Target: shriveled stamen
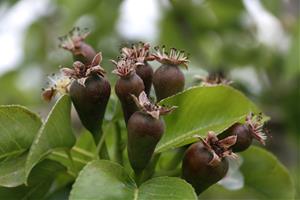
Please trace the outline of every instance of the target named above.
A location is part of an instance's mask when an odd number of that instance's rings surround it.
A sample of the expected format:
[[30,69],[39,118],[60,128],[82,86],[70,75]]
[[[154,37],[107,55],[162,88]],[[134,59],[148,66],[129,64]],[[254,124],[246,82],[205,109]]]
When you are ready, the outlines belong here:
[[152,55],[157,61],[162,63],[165,64],[178,65],[182,65],[186,68],[188,68],[188,66],[187,66],[189,62],[188,58],[185,54],[184,51],[180,51],[174,48],[171,48],[169,53],[165,50],[165,46],[161,46],[163,47],[155,47],[156,52],[153,54]]
[[131,75],[134,71],[135,73],[135,65],[132,60],[126,59],[122,59],[118,61],[118,62],[114,60],[111,60],[111,61],[116,67],[117,68],[113,70],[112,73],[116,74],[121,77],[125,77]]
[[216,135],[213,131],[209,131],[207,137],[204,139],[201,138],[202,142],[207,149],[209,151],[213,154],[213,158],[212,159],[209,163],[209,165],[214,166],[218,164],[221,160],[223,157],[227,157],[236,158],[237,156],[238,155],[234,154],[230,148],[230,147],[236,143],[237,137],[238,136],[230,136],[225,138],[221,140],[218,139]]
[[262,144],[265,145],[265,141],[267,138],[266,134],[265,133],[263,128],[264,126],[264,124],[262,120],[262,114],[260,113],[257,115],[252,114],[254,113],[250,113],[246,118],[246,125],[247,123],[251,131],[252,136]]
[[177,107],[172,107],[170,108],[164,107],[154,104],[151,103],[148,98],[145,92],[141,92],[138,98],[136,97],[137,96],[131,95],[137,106],[143,111],[147,113],[153,117],[153,118],[158,119],[160,115],[165,115],[169,113],[175,109]]

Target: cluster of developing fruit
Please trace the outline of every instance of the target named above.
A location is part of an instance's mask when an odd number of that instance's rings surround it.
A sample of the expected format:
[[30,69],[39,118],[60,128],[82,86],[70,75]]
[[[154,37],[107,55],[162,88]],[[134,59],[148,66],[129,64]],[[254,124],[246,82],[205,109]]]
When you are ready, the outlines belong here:
[[[184,52],[173,49],[166,51],[165,47],[157,47],[152,54],[149,43],[139,43],[130,47],[122,47],[119,60],[111,60],[116,69],[111,72],[119,76],[115,86],[115,92],[121,103],[128,136],[127,148],[129,161],[135,173],[140,175],[149,163],[156,146],[163,134],[165,129],[163,121],[160,116],[170,113],[175,107],[165,107],[149,102],[151,86],[153,85],[157,101],[161,100],[182,91],[185,84],[185,78],[178,66],[183,66],[187,69],[188,59]],[[76,28],[67,35],[61,38],[61,47],[69,51],[73,54],[74,63],[72,68],[62,68],[60,77],[48,88],[43,91],[42,95],[46,101],[58,94],[68,93],[84,127],[91,132],[97,144],[102,136],[101,128],[106,108],[111,92],[111,87],[104,70],[100,65],[102,58],[102,52],[98,53],[84,41],[88,34]],[[227,156],[236,157],[235,153],[248,149],[254,137],[264,144],[264,136],[262,132],[262,124],[260,116],[249,115],[244,124],[237,123],[217,136],[213,132],[209,132],[207,137],[189,147],[184,156],[182,168],[182,177],[194,187],[197,193],[200,193],[208,187],[221,179],[226,175],[228,168]],[[158,61],[162,65],[154,72],[149,62]],[[215,81],[208,79],[207,83],[212,86]],[[221,84],[225,82],[218,79],[214,84]]]

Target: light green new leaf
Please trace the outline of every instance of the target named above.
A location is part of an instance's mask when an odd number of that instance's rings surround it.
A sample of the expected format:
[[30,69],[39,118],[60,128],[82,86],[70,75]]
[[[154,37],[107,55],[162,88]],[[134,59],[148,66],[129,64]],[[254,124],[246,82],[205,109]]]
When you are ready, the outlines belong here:
[[163,100],[160,104],[178,106],[178,108],[164,118],[166,126],[166,130],[156,149],[156,152],[160,152],[192,142],[196,140],[193,136],[197,134],[198,135],[205,136],[209,130],[219,133],[227,128],[234,123],[243,119],[251,112],[255,113],[259,112],[255,105],[240,92],[228,86],[212,86],[210,87],[194,87],[186,90],[178,94]]
[[25,174],[27,178],[32,168],[42,159],[54,150],[57,149],[70,149],[75,143],[76,139],[72,131],[70,117],[71,101],[69,95],[64,95],[58,100],[50,112],[46,120],[40,129],[34,140],[34,141],[30,149],[25,168]]
[[215,185],[210,188],[202,194],[200,195],[200,199],[254,199],[258,200],[273,199],[294,199],[295,195],[294,186],[291,178],[287,170],[278,160],[275,156],[263,149],[258,147],[251,147],[251,148],[242,153],[243,158],[244,162],[241,167],[241,170],[244,176],[245,183],[243,188],[238,190],[227,190],[219,185]]
[[0,158],[2,158],[13,155],[22,153],[30,148],[32,142],[42,123],[39,117],[24,107],[15,105],[9,106],[0,106]]
[[167,200],[171,199],[174,200],[198,200],[192,187],[183,180],[175,177],[161,177],[152,179],[144,183],[138,188],[133,180],[126,172],[123,167],[110,161],[100,160],[91,162],[84,167],[74,185],[70,195],[70,200],[92,199],[95,200]]

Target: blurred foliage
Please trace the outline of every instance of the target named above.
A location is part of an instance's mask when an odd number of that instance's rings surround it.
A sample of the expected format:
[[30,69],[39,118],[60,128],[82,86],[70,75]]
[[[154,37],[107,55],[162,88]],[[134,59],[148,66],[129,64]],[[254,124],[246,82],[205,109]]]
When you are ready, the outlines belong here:
[[[299,122],[300,117],[299,90],[300,81],[299,58],[299,30],[300,26],[299,9],[299,2],[295,0],[284,1],[276,0],[261,0],[263,6],[278,19],[290,40],[289,50],[283,52],[259,42],[256,36],[257,28],[253,25],[247,25],[245,18],[247,14],[243,1],[229,0],[187,0],[183,1],[177,0],[171,0],[164,4],[158,0],[160,7],[159,37],[156,43],[185,50],[190,54],[192,71],[222,72],[226,75],[233,78],[235,85],[257,103],[272,119],[269,127],[273,137],[268,148],[275,152],[284,163],[294,170],[296,175],[300,173],[299,164],[296,159],[300,133],[300,126]],[[14,70],[5,73],[0,76],[0,104],[22,104],[40,111],[47,106],[39,97],[41,88],[46,85],[46,75],[57,71],[58,66],[71,66],[72,62],[70,53],[58,48],[58,37],[64,35],[74,26],[78,26],[90,29],[91,33],[87,40],[95,49],[103,51],[104,60],[102,65],[109,73],[113,67],[109,60],[117,57],[120,45],[127,41],[116,28],[120,12],[121,0],[88,0],[84,1],[72,0],[54,0],[50,2],[49,10],[44,16],[37,19],[27,28],[22,48],[24,54],[23,59]],[[243,70],[245,66],[253,68],[257,80],[256,84],[261,88],[258,92],[247,88],[248,82],[242,81],[243,77],[236,79],[232,72],[239,70]],[[5,0],[0,3],[9,6],[13,6],[19,1]],[[114,76],[108,73],[110,79],[114,81]],[[188,82],[192,82],[192,77]]]

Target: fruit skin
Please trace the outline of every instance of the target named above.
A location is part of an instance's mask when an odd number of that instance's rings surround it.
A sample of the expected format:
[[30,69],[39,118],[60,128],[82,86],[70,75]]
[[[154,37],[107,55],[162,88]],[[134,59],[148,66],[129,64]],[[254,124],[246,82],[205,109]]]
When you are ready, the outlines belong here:
[[127,76],[120,77],[116,83],[115,87],[115,91],[121,103],[125,122],[126,124],[133,113],[139,110],[131,95],[133,95],[138,96],[143,90],[144,92],[144,84],[141,78],[134,72],[133,72]]
[[165,64],[163,64],[156,70],[153,76],[153,83],[157,99],[159,101],[165,98],[173,95],[179,92],[183,91],[185,83],[185,79],[183,74],[177,65]]
[[80,61],[86,65],[90,65],[92,63],[93,59],[96,55],[96,53],[94,49],[91,46],[84,42],[81,42],[78,48],[77,46],[75,50],[73,53],[73,60],[76,61]]
[[250,131],[249,126],[246,124],[236,123],[234,124],[226,130],[217,136],[219,140],[220,139],[224,139],[224,138],[229,136],[236,135],[237,136],[237,140],[236,142],[231,148],[233,152],[241,152],[246,150],[252,143],[253,138]]
[[73,103],[81,121],[84,126],[92,133],[94,137],[96,142],[99,141],[101,135],[98,133],[101,131],[101,127],[103,120],[107,104],[110,96],[111,90],[110,84],[106,78],[97,75],[93,75],[88,77],[85,81],[84,86],[77,81],[73,81],[70,87],[70,95]]
[[212,166],[208,164],[213,158],[213,154],[204,146],[202,142],[198,142],[191,145],[187,150],[184,156],[182,166],[182,177],[193,186],[197,194],[199,194],[212,185],[212,184],[216,183],[223,178],[226,174],[229,166],[226,158],[222,158],[220,162],[216,166]]
[[144,112],[138,111],[133,114],[129,119],[127,128],[128,132],[128,154],[130,163],[135,172],[135,173],[139,174],[147,165],[151,159],[153,153],[157,144],[162,136],[164,131],[164,124],[161,119],[157,119],[148,114]]
[[153,77],[153,73],[154,73],[152,68],[148,62],[144,62],[144,65],[142,66],[137,66],[136,69],[136,73],[143,81],[145,89],[145,93],[149,96],[151,89]]

